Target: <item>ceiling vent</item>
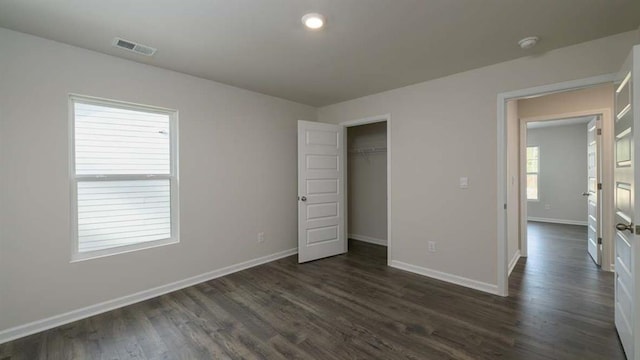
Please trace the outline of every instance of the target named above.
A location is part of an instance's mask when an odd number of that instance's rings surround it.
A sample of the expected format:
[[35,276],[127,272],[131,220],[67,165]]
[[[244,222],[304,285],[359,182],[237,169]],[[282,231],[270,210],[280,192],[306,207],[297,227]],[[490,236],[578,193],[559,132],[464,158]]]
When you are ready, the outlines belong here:
[[147,56],[153,56],[157,49],[144,45],[136,43],[120,38],[114,38],[113,46],[132,52],[142,55]]

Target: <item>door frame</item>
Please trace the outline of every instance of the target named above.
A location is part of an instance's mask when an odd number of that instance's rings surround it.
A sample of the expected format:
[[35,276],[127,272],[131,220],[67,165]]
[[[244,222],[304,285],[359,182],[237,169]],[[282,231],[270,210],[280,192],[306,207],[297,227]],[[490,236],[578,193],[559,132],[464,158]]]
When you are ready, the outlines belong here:
[[[519,213],[520,217],[519,226],[519,240],[521,257],[526,257],[528,253],[528,233],[527,228],[528,214],[528,201],[526,197],[526,159],[527,137],[527,124],[531,122],[538,122],[559,120],[578,117],[599,116],[601,121],[602,137],[598,144],[598,157],[600,158],[598,170],[598,179],[600,183],[611,183],[612,179],[604,177],[606,174],[613,175],[612,162],[605,160],[605,136],[611,138],[613,125],[612,113],[611,109],[604,108],[581,111],[523,118],[519,118],[519,166],[520,190]],[[601,268],[607,271],[614,271],[611,263],[613,247],[612,233],[603,229],[613,229],[613,195],[611,186],[603,187],[598,203],[600,216],[599,220],[600,234],[602,238],[602,251]],[[607,142],[611,146],[612,141],[610,138]],[[606,152],[614,151],[610,148]]]
[[[392,220],[391,211],[392,207],[391,184],[392,159],[391,152],[391,114],[384,114],[374,116],[346,121],[338,123],[345,128],[345,135],[343,138],[343,148],[347,150],[347,128],[352,127],[381,122],[386,122],[387,161],[387,248],[387,263],[390,267],[393,256],[392,245],[392,228],[391,224]],[[345,180],[343,184],[343,189],[345,196],[345,224],[344,228],[345,244],[345,253],[348,249],[348,200],[348,154],[346,154],[343,164],[343,171],[345,175]]]
[[598,76],[546,85],[499,93],[497,97],[497,200],[496,204],[497,222],[497,294],[501,296],[508,296],[508,267],[507,234],[507,185],[509,184],[507,170],[507,112],[506,108],[508,100],[514,100],[560,92],[575,90],[614,82],[617,74],[606,74]]

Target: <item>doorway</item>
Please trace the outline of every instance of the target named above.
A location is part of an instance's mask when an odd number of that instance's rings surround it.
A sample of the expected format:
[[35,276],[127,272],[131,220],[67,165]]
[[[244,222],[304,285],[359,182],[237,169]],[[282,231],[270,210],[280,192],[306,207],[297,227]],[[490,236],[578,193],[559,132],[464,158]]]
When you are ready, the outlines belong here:
[[[391,263],[393,251],[391,232],[391,116],[388,114],[348,121],[338,124],[330,124],[298,120],[298,262],[303,263],[337,255],[347,253],[350,234],[361,243],[368,243],[373,246],[383,246],[386,241],[386,265]],[[354,163],[353,169],[355,181],[365,181],[354,189],[352,212],[353,221],[349,227],[349,200],[348,173],[350,157]],[[347,134],[350,128],[356,128],[352,133],[352,142],[349,143]],[[374,181],[365,179],[374,172],[377,174]]]
[[513,142],[507,157],[511,166],[509,172],[512,179],[519,178],[519,184],[510,183],[509,236],[508,240],[510,265],[509,270],[513,269],[518,256],[513,251],[514,247],[518,249],[519,255],[528,257],[528,220],[569,225],[582,225],[587,227],[584,250],[589,252],[595,262],[607,271],[612,271],[614,249],[612,240],[613,176],[613,118],[613,83],[577,89],[510,100],[511,110],[508,115],[510,132],[516,131],[517,136],[511,135]]
[[[552,261],[552,257],[576,257],[581,259],[586,251],[597,266],[601,265],[603,260],[602,237],[602,177],[601,170],[602,140],[602,113],[557,119],[551,117],[543,120],[539,118],[531,120],[521,117],[521,167],[520,172],[524,188],[521,194],[522,220],[519,226],[526,227],[520,242],[521,252],[528,255],[534,250],[542,262],[546,260]],[[543,245],[547,247],[558,247],[555,251],[544,252]],[[571,241],[571,246],[561,246],[563,242]],[[516,264],[512,261],[510,265],[510,273]],[[547,235],[553,237],[556,241],[548,241]],[[573,234],[585,234],[577,237]],[[557,235],[565,233],[566,237]]]
[[346,158],[347,166],[347,233],[350,247],[355,246],[367,247],[374,253],[384,255],[385,263],[387,259],[386,253],[388,232],[387,213],[387,121],[381,121],[372,123],[346,127],[347,149],[348,154]]
[[346,131],[345,146],[347,150],[345,191],[346,195],[346,237],[351,245],[354,241],[386,247],[386,263],[390,263],[392,258],[391,217],[391,116],[387,114],[361,119],[347,121],[340,124]]
[[[498,205],[498,294],[508,296],[509,264],[513,265],[520,256],[527,257],[526,194],[526,172],[520,173],[520,164],[526,161],[522,137],[527,128],[521,124],[521,118],[531,121],[546,121],[602,114],[602,165],[603,187],[601,193],[604,212],[602,217],[603,237],[603,247],[605,270],[610,269],[614,251],[613,241],[612,220],[614,194],[613,179],[613,96],[614,75],[607,75],[498,94]],[[508,252],[515,247],[519,253],[515,259]],[[535,106],[546,101],[547,107]]]

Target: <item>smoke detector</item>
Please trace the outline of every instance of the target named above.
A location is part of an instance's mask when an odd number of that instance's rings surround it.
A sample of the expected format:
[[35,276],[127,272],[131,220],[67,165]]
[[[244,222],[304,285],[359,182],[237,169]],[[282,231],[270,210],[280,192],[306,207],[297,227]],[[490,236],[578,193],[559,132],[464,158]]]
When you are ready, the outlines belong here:
[[529,49],[533,47],[538,43],[539,39],[537,36],[531,36],[522,39],[518,42],[519,46],[523,49]]
[[112,45],[119,48],[145,56],[153,56],[158,49],[152,47],[140,44],[120,38],[116,37],[113,41]]

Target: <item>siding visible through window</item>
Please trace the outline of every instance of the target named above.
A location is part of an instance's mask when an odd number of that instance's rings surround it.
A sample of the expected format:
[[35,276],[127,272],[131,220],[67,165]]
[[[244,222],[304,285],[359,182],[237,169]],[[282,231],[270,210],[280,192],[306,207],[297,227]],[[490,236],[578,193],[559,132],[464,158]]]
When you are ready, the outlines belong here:
[[526,154],[526,165],[527,185],[526,183],[527,200],[539,200],[539,189],[538,185],[539,181],[539,146],[528,146]]

